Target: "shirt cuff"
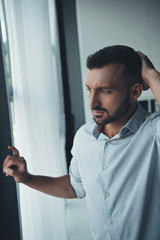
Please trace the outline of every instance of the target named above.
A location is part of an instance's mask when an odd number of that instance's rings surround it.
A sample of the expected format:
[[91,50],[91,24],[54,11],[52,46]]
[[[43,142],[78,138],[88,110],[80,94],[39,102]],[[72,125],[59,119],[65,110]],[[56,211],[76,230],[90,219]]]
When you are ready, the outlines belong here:
[[75,191],[77,198],[81,199],[85,197],[86,195],[86,193],[82,184],[82,181],[81,180],[74,177],[71,171],[69,171],[70,177],[70,181],[72,186]]

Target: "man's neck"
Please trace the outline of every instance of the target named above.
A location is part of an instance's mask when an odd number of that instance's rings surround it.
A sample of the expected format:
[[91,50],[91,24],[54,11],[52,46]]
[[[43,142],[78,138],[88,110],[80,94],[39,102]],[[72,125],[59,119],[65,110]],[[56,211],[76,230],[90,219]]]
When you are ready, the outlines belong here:
[[110,138],[111,138],[120,133],[120,132],[123,127],[129,120],[133,115],[135,112],[137,108],[137,104],[133,104],[127,114],[122,117],[116,121],[115,121],[104,126],[102,130],[102,133],[106,135]]

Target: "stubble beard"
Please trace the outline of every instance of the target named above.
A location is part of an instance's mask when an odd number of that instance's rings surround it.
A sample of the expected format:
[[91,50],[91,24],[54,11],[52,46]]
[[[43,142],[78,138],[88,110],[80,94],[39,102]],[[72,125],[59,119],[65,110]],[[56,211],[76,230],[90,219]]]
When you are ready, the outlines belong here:
[[92,108],[92,110],[103,110],[106,114],[107,115],[103,120],[101,116],[94,116],[93,118],[95,122],[99,125],[102,125],[103,126],[113,122],[124,116],[124,115],[128,113],[129,110],[131,105],[130,100],[130,96],[128,92],[125,97],[125,98],[122,103],[119,107],[115,112],[113,115],[109,115],[109,114],[108,110],[103,108],[104,109],[102,109],[99,107]]

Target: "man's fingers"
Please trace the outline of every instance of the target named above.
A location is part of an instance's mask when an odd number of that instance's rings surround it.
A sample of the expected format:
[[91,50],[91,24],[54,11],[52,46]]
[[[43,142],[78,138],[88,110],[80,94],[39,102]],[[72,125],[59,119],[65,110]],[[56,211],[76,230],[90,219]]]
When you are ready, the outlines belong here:
[[149,58],[143,53],[139,51],[137,51],[137,52],[141,58],[142,62],[142,68],[144,64],[145,69],[146,67],[149,68],[155,69],[153,64]]
[[12,146],[8,146],[8,150],[9,148],[13,153],[13,155],[7,155],[4,161],[3,166],[3,172],[4,172],[6,176],[12,176],[16,182],[21,182],[25,177],[27,173],[27,169],[26,162],[24,158],[19,156],[19,152],[16,148]]
[[8,173],[6,171],[11,168],[14,168],[12,167],[18,165],[18,162],[12,159],[8,159],[5,164],[3,168],[3,172]]
[[13,170],[9,168],[7,170],[6,168],[5,174],[6,172],[6,176],[14,176],[14,170]]
[[136,52],[141,56],[139,57],[147,57],[145,54],[139,51]]
[[3,169],[7,168],[6,167],[6,163],[7,163],[9,159],[17,159],[15,158],[19,157],[19,152],[16,148],[12,146],[8,146],[8,150],[9,148],[13,153],[15,155],[7,155],[7,156],[4,161],[3,165]]
[[18,168],[19,167],[20,167],[23,162],[23,158],[19,158],[18,160],[16,156],[8,155],[4,163],[3,168],[3,172],[7,172],[5,171],[9,168],[10,169],[17,170]]
[[7,155],[3,163],[3,171],[6,167],[6,165],[9,159],[10,159],[14,156],[10,155]]
[[12,150],[15,156],[19,156],[19,152],[16,148],[12,146],[8,146],[8,149]]

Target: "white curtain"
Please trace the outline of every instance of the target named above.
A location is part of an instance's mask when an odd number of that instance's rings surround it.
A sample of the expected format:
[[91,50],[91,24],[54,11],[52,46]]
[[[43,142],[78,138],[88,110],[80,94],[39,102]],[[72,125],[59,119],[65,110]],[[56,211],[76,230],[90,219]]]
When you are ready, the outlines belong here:
[[[14,99],[13,103],[14,107],[14,117],[13,121],[15,146],[19,149],[21,155],[25,157],[28,165],[28,169],[31,173],[40,175],[57,176],[66,174],[65,147],[65,127],[63,101],[59,59],[59,50],[56,26],[55,4],[54,0],[4,0],[5,6],[9,39],[12,78]],[[23,240],[63,240],[67,239],[66,235],[65,220],[65,203],[63,199],[58,199],[41,193],[19,184],[20,200],[20,206]]]

